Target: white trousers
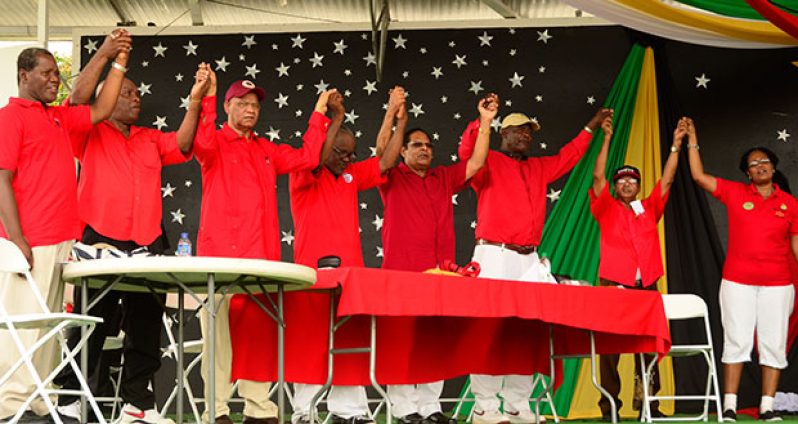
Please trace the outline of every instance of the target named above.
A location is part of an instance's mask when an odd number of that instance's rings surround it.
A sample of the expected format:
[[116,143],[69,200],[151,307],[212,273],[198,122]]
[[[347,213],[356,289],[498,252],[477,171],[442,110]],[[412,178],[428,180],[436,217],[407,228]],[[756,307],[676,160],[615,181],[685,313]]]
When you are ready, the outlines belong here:
[[[537,253],[522,255],[514,251],[497,246],[489,245],[475,245],[473,260],[479,263],[481,267],[480,278],[489,278],[532,282],[557,283],[550,271],[549,265],[540,261]],[[521,412],[530,411],[529,400],[533,389],[532,382],[532,376],[519,375],[497,376],[477,374],[471,374],[471,391],[475,398],[475,409],[479,411],[498,411],[500,406],[499,393],[504,400],[506,411]]]
[[[34,266],[31,273],[47,305],[51,312],[63,312],[63,300],[64,286],[60,280],[60,264],[67,260],[73,241],[66,241],[57,244],[32,248]],[[14,274],[0,274],[0,300],[9,314],[43,313],[25,278]],[[26,365],[16,370],[9,380],[0,387],[0,418],[14,415],[27,399],[35,390],[35,384]],[[42,379],[49,374],[57,364],[60,351],[57,341],[53,338],[36,351],[32,357],[32,363]],[[0,375],[9,369],[20,357],[9,331],[0,329]],[[24,346],[29,347],[50,329],[17,331]],[[31,402],[30,409],[38,415],[45,415],[49,412],[40,397]]]
[[423,417],[427,417],[437,412],[442,412],[441,405],[439,400],[443,389],[444,381],[431,382],[433,383],[398,385],[388,385],[387,393],[392,403],[392,415],[398,418],[417,413]]
[[[369,414],[368,401],[364,386],[332,386],[327,397],[327,408],[330,413],[345,418],[351,418],[357,416],[366,416]],[[311,403],[313,396],[321,389],[322,385],[294,383],[294,388],[292,421],[296,423],[300,418],[309,416]]]
[[737,283],[723,279],[719,294],[722,322],[724,333],[723,363],[738,363],[751,361],[755,330],[758,344],[759,364],[778,369],[787,368],[786,349],[789,319],[793,309],[795,292],[793,285],[775,286],[757,286]]
[[[231,414],[228,404],[233,388],[233,383],[231,379],[232,357],[232,350],[229,325],[229,307],[231,296],[215,295],[215,305],[219,306],[215,321],[215,358],[213,366],[215,373],[214,379],[215,387],[214,399],[215,403],[214,417],[210,417],[207,407],[203,417],[206,422],[213,422],[216,417]],[[271,383],[246,380],[238,380],[238,394],[246,400],[243,412],[245,416],[255,418],[277,417],[278,411],[277,405],[269,399],[268,394]],[[208,370],[211,365],[208,360],[208,355],[204,354],[201,361],[201,374],[205,387],[204,391],[206,399],[212,395],[208,393]],[[206,334],[207,324],[207,312],[204,308],[201,314],[200,313],[202,333]],[[208,352],[209,348],[207,339],[203,339],[203,351]]]

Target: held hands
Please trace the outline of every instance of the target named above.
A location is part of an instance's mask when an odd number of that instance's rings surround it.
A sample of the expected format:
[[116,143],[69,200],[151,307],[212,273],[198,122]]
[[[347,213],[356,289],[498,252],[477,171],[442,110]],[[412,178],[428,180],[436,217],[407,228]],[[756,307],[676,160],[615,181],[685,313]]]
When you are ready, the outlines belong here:
[[192,102],[199,102],[206,96],[208,91],[211,86],[211,75],[212,71],[209,64],[203,62],[198,65],[198,69],[195,74],[195,81],[190,93],[190,98]]
[[327,103],[327,107],[332,113],[334,121],[335,119],[342,121],[344,117],[345,113],[345,107],[343,101],[343,96],[337,90],[329,94]]
[[326,114],[328,105],[328,101],[331,94],[337,92],[337,89],[332,89],[324,91],[320,94],[315,106],[313,110],[322,114]]
[[116,60],[120,62],[120,64],[126,64],[129,52],[132,46],[132,38],[129,32],[125,29],[114,29],[104,40],[103,43],[98,50],[97,54],[104,56],[109,60]]
[[688,144],[698,144],[696,130],[694,122],[690,117],[684,117],[685,125],[688,138]]
[[498,95],[494,93],[490,93],[480,100],[478,104],[478,109],[480,116],[481,121],[489,124],[496,116],[498,112],[500,99]]
[[394,115],[398,119],[406,119],[407,116],[406,111],[406,94],[405,89],[401,86],[397,85],[392,89],[389,90],[389,94],[388,111]]
[[601,127],[605,135],[606,140],[607,139],[611,139],[611,138],[613,134],[612,115],[605,117],[603,121],[601,123]]
[[603,122],[607,117],[612,117],[614,113],[614,109],[604,108],[600,108],[586,126],[592,131],[595,131]]
[[690,118],[682,117],[678,122],[674,132],[673,146],[677,148],[677,149],[681,147],[684,137],[688,135],[687,120]]

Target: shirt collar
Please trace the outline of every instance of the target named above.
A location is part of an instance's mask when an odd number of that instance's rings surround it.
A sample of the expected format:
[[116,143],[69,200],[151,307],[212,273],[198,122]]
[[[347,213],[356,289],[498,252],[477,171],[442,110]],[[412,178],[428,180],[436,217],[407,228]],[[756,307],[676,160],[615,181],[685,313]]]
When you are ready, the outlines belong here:
[[[782,191],[776,183],[772,183],[774,188],[773,192],[769,197],[768,195],[768,199],[773,198],[777,198],[781,195]],[[748,188],[751,194],[761,197],[761,195],[753,183],[748,184]]]
[[[240,135],[225,122],[222,127],[221,131],[224,136],[224,140],[230,142],[240,140],[246,140],[246,138]],[[250,137],[248,141],[256,141],[257,138],[252,131]]]
[[526,154],[522,153],[509,152],[507,151],[499,150],[499,152],[514,160],[523,161],[527,160],[528,156]]
[[17,97],[9,97],[9,103],[17,104],[23,107],[40,107],[44,109],[45,105],[42,102]]

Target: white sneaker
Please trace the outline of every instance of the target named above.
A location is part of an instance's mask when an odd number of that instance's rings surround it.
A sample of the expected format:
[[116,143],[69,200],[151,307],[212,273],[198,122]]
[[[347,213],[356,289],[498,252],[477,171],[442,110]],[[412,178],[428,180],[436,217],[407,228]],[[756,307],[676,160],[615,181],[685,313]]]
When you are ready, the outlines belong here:
[[[536,423],[536,413],[529,411],[521,411],[517,412],[509,411],[504,412],[509,419],[511,424],[532,424]],[[541,423],[547,422],[546,421],[545,417],[541,415],[539,418]]]
[[81,405],[80,400],[77,400],[67,405],[57,407],[57,410],[61,415],[79,420],[80,420],[81,410]]
[[115,424],[131,424],[135,423],[150,424],[175,424],[173,420],[163,417],[154,409],[150,409],[143,411],[130,404],[126,404],[123,408],[119,419]]
[[472,423],[475,424],[509,424],[510,420],[508,417],[497,410],[489,411],[484,411],[474,410],[473,420]]

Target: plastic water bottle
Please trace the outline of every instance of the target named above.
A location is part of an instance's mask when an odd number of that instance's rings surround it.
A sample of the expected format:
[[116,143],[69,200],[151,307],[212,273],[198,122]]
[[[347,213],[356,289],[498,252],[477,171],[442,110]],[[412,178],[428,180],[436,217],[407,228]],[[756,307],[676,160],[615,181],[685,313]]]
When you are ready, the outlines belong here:
[[176,256],[192,256],[192,243],[189,238],[188,233],[182,232],[178,241],[177,248],[176,253],[175,251]]

